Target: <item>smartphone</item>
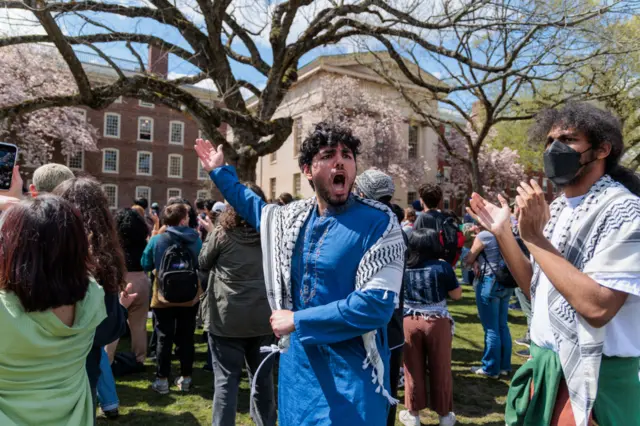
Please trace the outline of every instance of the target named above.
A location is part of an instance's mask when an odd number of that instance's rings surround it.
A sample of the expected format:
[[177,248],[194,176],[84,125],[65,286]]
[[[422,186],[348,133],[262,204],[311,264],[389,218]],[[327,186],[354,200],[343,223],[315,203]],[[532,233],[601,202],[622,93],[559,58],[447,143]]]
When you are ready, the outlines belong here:
[[17,160],[18,149],[16,145],[3,142],[0,142],[0,190],[4,191],[8,191],[11,186],[13,170]]

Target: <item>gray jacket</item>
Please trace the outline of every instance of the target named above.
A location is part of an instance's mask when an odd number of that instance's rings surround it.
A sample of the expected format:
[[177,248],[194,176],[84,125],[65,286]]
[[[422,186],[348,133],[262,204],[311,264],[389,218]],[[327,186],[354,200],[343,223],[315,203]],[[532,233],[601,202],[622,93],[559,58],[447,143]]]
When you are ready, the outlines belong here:
[[205,330],[216,336],[241,338],[254,337],[272,334],[269,320],[271,313],[267,298],[263,273],[260,237],[256,230],[250,227],[240,227],[225,231],[221,226],[217,226],[207,237],[199,256],[199,265],[201,270],[210,270],[207,290],[206,303],[209,309],[203,309]]

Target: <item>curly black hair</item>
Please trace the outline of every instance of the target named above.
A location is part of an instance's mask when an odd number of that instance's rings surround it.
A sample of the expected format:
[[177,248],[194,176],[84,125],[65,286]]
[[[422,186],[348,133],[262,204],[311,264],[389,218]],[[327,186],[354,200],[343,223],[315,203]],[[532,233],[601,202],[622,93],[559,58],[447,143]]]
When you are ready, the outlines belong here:
[[316,125],[314,129],[303,142],[300,149],[298,160],[300,169],[304,171],[304,166],[310,166],[314,158],[323,147],[334,147],[341,143],[352,151],[355,160],[358,154],[360,154],[361,141],[353,135],[350,129],[341,127],[337,125],[325,122],[321,122]]
[[640,195],[640,178],[632,171],[620,165],[620,159],[624,151],[624,146],[621,123],[613,114],[588,103],[580,102],[569,103],[558,109],[546,109],[537,114],[534,123],[529,130],[529,138],[531,142],[546,144],[548,134],[555,127],[560,127],[564,129],[573,129],[584,134],[594,150],[605,144],[611,144],[611,151],[606,160],[606,173],[629,189],[634,195]]

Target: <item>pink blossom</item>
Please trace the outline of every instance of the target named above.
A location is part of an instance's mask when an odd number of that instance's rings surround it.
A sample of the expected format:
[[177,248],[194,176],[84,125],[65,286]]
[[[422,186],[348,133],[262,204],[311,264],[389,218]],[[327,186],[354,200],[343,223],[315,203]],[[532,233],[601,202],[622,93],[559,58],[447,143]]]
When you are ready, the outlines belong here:
[[[84,111],[78,108],[64,107],[43,109],[14,118],[0,121],[0,139],[18,145],[24,163],[31,166],[37,166],[50,161],[54,150],[59,149],[63,155],[73,155],[83,150],[88,151],[96,150],[97,129],[85,122]],[[28,47],[18,46],[0,48],[1,59],[0,64],[0,106],[14,105],[44,96],[75,94],[77,86],[66,65],[58,55],[30,44]]]

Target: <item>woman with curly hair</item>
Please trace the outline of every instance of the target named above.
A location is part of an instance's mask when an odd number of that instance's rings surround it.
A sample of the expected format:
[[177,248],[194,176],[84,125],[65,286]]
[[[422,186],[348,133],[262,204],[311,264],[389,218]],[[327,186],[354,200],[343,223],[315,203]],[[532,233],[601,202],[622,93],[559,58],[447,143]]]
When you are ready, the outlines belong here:
[[92,257],[94,266],[93,275],[105,293],[104,301],[107,313],[107,317],[96,329],[93,345],[88,355],[86,366],[92,393],[95,401],[96,388],[100,372],[100,363],[103,347],[121,337],[126,332],[126,310],[136,297],[128,294],[131,289],[130,284],[125,291],[125,278],[126,270],[123,252],[120,243],[113,218],[109,209],[107,199],[98,182],[90,178],[83,177],[66,180],[53,190],[53,194],[57,195],[70,202],[80,211],[89,243],[89,250]]
[[[198,258],[200,269],[211,270],[207,292],[208,307],[204,315],[205,329],[208,333],[215,379],[215,388],[213,404],[213,426],[235,426],[237,396],[243,367],[246,363],[251,378],[267,354],[259,352],[261,347],[271,345],[275,340],[268,320],[271,313],[267,298],[262,265],[262,254],[260,236],[256,229],[242,219],[232,207],[228,206],[219,218],[217,226],[207,217],[199,222],[209,233]],[[251,403],[252,416],[259,425],[275,425],[276,417],[271,358],[262,368],[256,379],[256,392]],[[247,186],[264,201],[265,197],[260,188],[250,182]]]

